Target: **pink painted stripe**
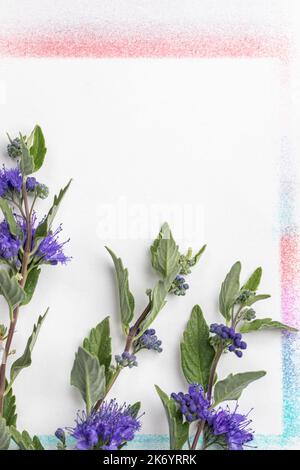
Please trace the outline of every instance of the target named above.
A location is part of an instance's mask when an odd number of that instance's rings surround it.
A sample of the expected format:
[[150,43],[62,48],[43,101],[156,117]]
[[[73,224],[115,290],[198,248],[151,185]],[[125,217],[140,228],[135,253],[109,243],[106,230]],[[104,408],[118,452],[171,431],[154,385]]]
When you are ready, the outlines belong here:
[[281,238],[280,250],[281,254],[281,273],[282,311],[283,321],[296,327],[300,326],[299,310],[298,310],[300,297],[299,293],[300,281],[300,244],[299,235],[283,235]]
[[283,59],[287,59],[289,55],[289,39],[283,35],[273,36],[269,34],[264,35],[235,32],[222,32],[215,34],[188,31],[184,32],[168,31],[134,31],[118,33],[117,31],[103,32],[91,28],[87,29],[48,32],[0,34],[0,56],[23,57],[49,57],[78,58],[82,57],[99,58],[119,58],[158,57],[196,57],[203,58],[226,57],[271,57]]

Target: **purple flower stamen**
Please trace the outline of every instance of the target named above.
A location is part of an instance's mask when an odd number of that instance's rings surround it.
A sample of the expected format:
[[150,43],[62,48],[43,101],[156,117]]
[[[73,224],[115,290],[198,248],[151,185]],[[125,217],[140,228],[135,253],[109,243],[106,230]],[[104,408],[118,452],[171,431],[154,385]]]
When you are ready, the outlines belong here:
[[89,450],[95,448],[106,450],[116,450],[125,443],[134,439],[135,432],[139,430],[141,425],[138,418],[134,417],[131,412],[130,407],[125,405],[119,406],[114,399],[109,402],[104,402],[97,412],[92,412],[90,416],[86,416],[85,412],[79,413],[76,420],[76,424],[75,428],[71,429],[71,436],[75,438],[77,442],[75,447],[79,450]]

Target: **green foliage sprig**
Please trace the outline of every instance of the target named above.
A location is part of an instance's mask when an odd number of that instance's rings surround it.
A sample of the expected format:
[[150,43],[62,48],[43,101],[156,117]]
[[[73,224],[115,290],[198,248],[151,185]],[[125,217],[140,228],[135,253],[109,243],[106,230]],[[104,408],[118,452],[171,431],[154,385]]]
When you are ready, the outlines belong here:
[[[253,439],[252,431],[247,429],[249,422],[246,415],[242,415],[237,412],[237,405],[232,413],[229,408],[218,408],[220,404],[230,401],[237,401],[247,386],[265,375],[266,371],[254,371],[235,374],[229,374],[226,378],[219,380],[217,374],[217,369],[219,361],[223,354],[231,352],[242,358],[243,350],[247,348],[247,343],[242,340],[242,334],[254,331],[272,328],[296,333],[296,329],[270,318],[256,318],[256,313],[252,307],[253,303],[269,298],[268,294],[257,294],[262,274],[262,268],[257,268],[244,285],[240,285],[241,262],[236,262],[226,276],[222,284],[219,296],[219,311],[225,320],[225,324],[213,324],[209,327],[199,306],[195,304],[183,335],[183,339],[180,346],[182,372],[189,385],[189,393],[172,393],[171,398],[156,385],[156,389],[163,404],[168,419],[170,439],[170,449],[177,450],[187,444],[192,450],[197,448],[200,437],[202,437],[202,448],[205,449],[213,445],[225,449],[242,449],[245,444]],[[191,443],[190,439],[190,432],[194,436]]]
[[[109,316],[91,330],[90,335],[84,339],[83,344],[77,351],[71,374],[71,384],[77,387],[86,405],[85,423],[89,423],[89,416],[94,416],[102,407],[107,396],[123,369],[127,367],[131,368],[137,365],[136,355],[142,349],[152,349],[161,353],[161,343],[157,338],[154,330],[150,328],[158,315],[164,307],[169,294],[184,295],[188,285],[182,276],[190,274],[192,268],[196,265],[205,249],[205,245],[193,256],[190,248],[186,255],[181,254],[167,223],[164,223],[150,250],[152,266],[158,275],[158,279],[153,288],[146,290],[148,301],[142,313],[135,318],[135,300],[129,286],[129,274],[122,261],[110,248],[106,248],[112,259],[115,269],[117,285],[121,325],[125,340],[123,352],[119,355],[115,355],[115,361],[113,361],[109,319]],[[82,444],[86,439],[83,436],[78,445],[85,445],[89,448],[98,448],[99,443],[90,443]],[[81,421],[79,419],[74,435],[78,436]],[[131,406],[131,410],[140,408],[140,403]],[[60,431],[57,436],[62,436]]]
[[66,263],[69,259],[63,252],[63,243],[59,243],[58,236],[60,229],[53,231],[52,225],[59,206],[71,182],[55,197],[47,215],[40,223],[36,224],[36,216],[35,207],[37,199],[45,199],[49,192],[47,186],[38,182],[32,174],[38,171],[43,165],[47,151],[44,136],[40,126],[36,125],[28,137],[21,134],[13,141],[9,136],[8,155],[15,160],[16,166],[9,169],[4,167],[0,172],[0,205],[4,218],[0,225],[0,293],[5,299],[8,309],[8,326],[0,324],[0,449],[7,449],[12,439],[19,448],[25,450],[43,450],[42,444],[35,435],[32,440],[26,431],[19,433],[16,428],[17,417],[16,410],[16,401],[12,386],[22,370],[30,365],[32,361],[32,352],[41,327],[46,317],[48,309],[45,314],[39,317],[28,340],[23,353],[13,362],[7,375],[8,359],[14,352],[11,348],[21,307],[27,305],[31,300],[35,292],[41,271],[41,266],[45,264],[54,265],[61,263]]

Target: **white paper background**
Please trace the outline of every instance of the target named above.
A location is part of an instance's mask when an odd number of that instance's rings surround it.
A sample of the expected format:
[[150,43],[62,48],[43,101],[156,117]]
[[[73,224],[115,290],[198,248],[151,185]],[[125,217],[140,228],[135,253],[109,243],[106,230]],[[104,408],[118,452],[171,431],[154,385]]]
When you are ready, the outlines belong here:
[[[278,199],[280,144],[279,65],[273,60],[203,60],[56,60],[2,59],[0,65],[0,78],[5,85],[5,97],[1,106],[2,152],[4,156],[5,130],[14,135],[21,129],[26,133],[38,121],[46,135],[48,149],[47,160],[38,178],[50,186],[52,196],[72,176],[74,181],[57,217],[57,223],[63,221],[65,237],[72,236],[68,251],[75,259],[66,267],[45,267],[37,292],[30,306],[21,312],[14,344],[20,354],[36,318],[49,304],[51,308],[35,348],[32,366],[19,376],[15,388],[18,401],[19,427],[40,434],[52,433],[58,426],[72,425],[76,412],[82,405],[79,395],[68,383],[75,351],[88,331],[107,315],[111,315],[114,352],[121,353],[123,342],[120,332],[118,308],[112,264],[103,246],[110,245],[129,269],[131,288],[136,298],[137,312],[141,311],[146,301],[144,290],[153,285],[156,278],[150,267],[148,250],[150,234],[158,232],[160,223],[169,220],[174,228],[174,234],[183,250],[192,244],[195,249],[208,242],[207,252],[189,279],[191,288],[186,298],[171,297],[155,324],[164,346],[163,355],[141,353],[138,368],[124,371],[112,394],[121,402],[142,400],[145,413],[143,420],[143,433],[167,433],[167,424],[153,386],[155,382],[168,393],[184,389],[185,385],[179,366],[179,342],[192,306],[197,302],[201,305],[209,322],[218,321],[217,301],[220,284],[233,261],[242,260],[245,278],[260,264],[264,267],[262,290],[272,294],[272,299],[258,306],[259,315],[280,318]],[[229,354],[222,362],[219,376],[224,377],[230,372],[266,369],[269,375],[247,389],[241,401],[241,409],[247,411],[254,406],[253,417],[257,433],[281,433],[281,383],[280,334],[262,333],[248,339],[249,347],[242,361]],[[42,216],[51,200],[40,204]],[[104,232],[107,220],[112,228],[111,232]],[[1,302],[1,321],[6,316]]]

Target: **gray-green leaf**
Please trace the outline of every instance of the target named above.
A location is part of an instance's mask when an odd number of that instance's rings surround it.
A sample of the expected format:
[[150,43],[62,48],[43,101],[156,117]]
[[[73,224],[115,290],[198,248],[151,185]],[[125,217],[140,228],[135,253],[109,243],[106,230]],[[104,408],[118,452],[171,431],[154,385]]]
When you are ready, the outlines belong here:
[[235,301],[239,294],[240,286],[239,281],[241,269],[241,263],[238,261],[233,265],[222,284],[220,293],[219,298],[219,306],[220,312],[226,320],[230,320],[230,311]]
[[33,296],[39,277],[41,270],[38,268],[33,268],[28,274],[24,288],[25,295],[24,299],[21,304],[21,305],[25,305],[29,303],[31,300]]
[[24,352],[21,357],[20,357],[12,364],[10,374],[10,384],[12,384],[21,370],[30,366],[32,362],[32,352],[35,344],[42,325],[44,321],[49,309],[48,308],[43,316],[39,316],[37,323],[33,326],[33,331],[27,342]]
[[216,383],[214,390],[214,406],[215,406],[224,401],[233,400],[238,400],[241,395],[243,390],[252,382],[266,375],[266,371],[255,371],[251,372],[241,373],[235,375],[231,374],[225,379]]
[[9,428],[6,423],[6,421],[1,415],[0,417],[0,450],[6,450],[9,448],[10,440],[10,432]]
[[270,298],[271,296],[267,294],[260,294],[258,295],[254,295],[249,297],[249,299],[243,304],[246,306],[250,306],[257,302],[261,300],[264,300]]
[[41,442],[37,436],[35,436],[31,438],[28,432],[24,431],[21,433],[13,426],[10,427],[11,436],[13,440],[19,448],[21,450],[44,450],[44,448]]
[[[17,417],[16,410],[16,399],[13,393],[13,391],[11,387],[10,389],[4,397],[3,417],[4,417],[8,426],[15,426],[16,424]],[[7,387],[7,382],[6,385]]]
[[128,275],[128,271],[123,265],[121,258],[117,258],[113,251],[106,247],[107,250],[111,256],[114,263],[118,285],[120,309],[122,326],[125,334],[129,333],[128,332],[129,326],[132,319],[133,318],[135,302],[132,294],[129,289]]
[[21,153],[20,166],[22,174],[26,176],[32,174],[34,171],[34,161],[33,156],[32,156],[28,147],[27,142],[25,142],[24,138],[20,132],[20,139]]
[[169,428],[170,450],[181,450],[184,445],[188,439],[189,429],[189,425],[187,422],[183,422],[183,418],[182,414],[176,405],[173,399],[169,398],[167,394],[160,389],[156,384],[155,386],[156,390],[161,400],[165,410],[167,416]]
[[105,365],[106,379],[106,383],[110,382],[109,381],[110,374],[110,368],[112,353],[110,330],[109,317],[107,317],[94,328],[91,331],[88,337],[84,339],[83,346],[90,353],[98,358],[100,365]]
[[72,180],[70,180],[66,186],[62,189],[60,191],[58,195],[59,196],[54,195],[54,200],[52,206],[49,211],[45,219],[37,228],[35,234],[35,238],[45,237],[48,233],[51,228],[53,222],[58,210],[60,204],[68,189],[70,185]]
[[299,331],[295,328],[289,326],[280,322],[272,320],[271,318],[265,318],[261,319],[256,319],[250,322],[245,323],[241,326],[240,331],[242,333],[246,333],[254,331],[269,329],[275,329],[286,330],[290,332],[295,332]]
[[260,267],[258,267],[249,278],[247,282],[245,284],[241,289],[241,291],[243,290],[247,290],[251,291],[256,292],[260,284],[261,279],[262,275],[262,268]]
[[178,264],[180,255],[178,248],[174,240],[170,229],[167,223],[164,223],[162,227],[158,236],[153,243],[150,249],[151,253],[151,259],[153,268],[161,275],[164,279],[170,276],[175,269]]
[[43,164],[47,149],[46,150],[44,136],[40,126],[36,125],[31,134],[27,140],[27,146],[29,150],[31,157],[32,155],[34,167],[34,171],[38,171]]
[[214,349],[211,345],[209,339],[209,329],[203,315],[201,308],[197,305],[195,305],[191,313],[191,315],[186,328],[183,334],[183,340],[181,344],[181,364],[184,375],[188,383],[198,383],[202,385],[205,390],[207,390],[211,365],[215,354]]
[[195,265],[197,264],[205,250],[207,245],[203,245],[200,249],[194,256],[192,259],[192,264]]
[[10,277],[7,271],[2,269],[0,272],[0,295],[4,296],[9,306],[11,313],[14,309],[14,308],[22,302],[25,296],[23,289],[19,285],[15,277]]
[[130,414],[135,418],[137,418],[141,407],[141,402],[138,402],[134,403],[134,404],[130,406],[129,411],[130,409]]
[[88,413],[90,412],[93,405],[104,396],[106,387],[105,376],[105,365],[100,366],[98,358],[93,355],[80,346],[75,356],[75,359],[71,373],[71,384],[78,388],[86,404]]
[[151,308],[149,313],[144,321],[140,326],[140,331],[136,338],[140,337],[143,333],[152,323],[155,319],[166,303],[166,299],[174,279],[178,273],[180,268],[179,266],[176,266],[175,270],[171,273],[169,277],[163,280],[159,280],[151,292],[150,298],[151,302]]
[[9,227],[10,232],[13,236],[17,236],[17,226],[16,221],[11,208],[6,199],[0,198],[0,209],[1,209]]

